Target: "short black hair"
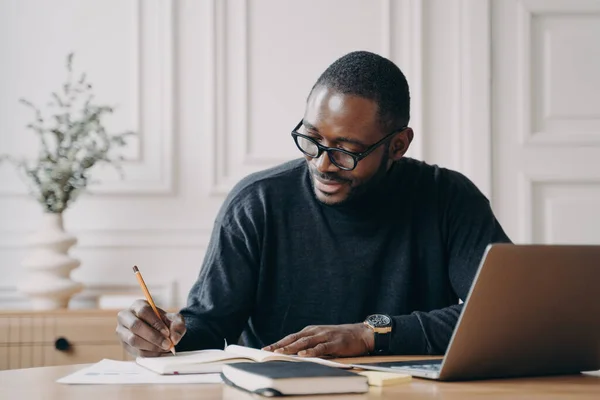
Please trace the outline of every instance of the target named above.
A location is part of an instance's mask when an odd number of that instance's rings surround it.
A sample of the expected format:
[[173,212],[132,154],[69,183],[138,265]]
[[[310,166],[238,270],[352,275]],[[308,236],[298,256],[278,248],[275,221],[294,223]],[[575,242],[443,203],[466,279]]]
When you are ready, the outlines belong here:
[[354,51],[339,58],[330,65],[320,76],[311,90],[311,94],[318,87],[328,87],[341,93],[354,95],[375,101],[378,105],[380,122],[383,129],[394,129],[408,125],[410,117],[410,96],[408,83],[404,75],[397,65],[388,59],[372,52],[364,51]]

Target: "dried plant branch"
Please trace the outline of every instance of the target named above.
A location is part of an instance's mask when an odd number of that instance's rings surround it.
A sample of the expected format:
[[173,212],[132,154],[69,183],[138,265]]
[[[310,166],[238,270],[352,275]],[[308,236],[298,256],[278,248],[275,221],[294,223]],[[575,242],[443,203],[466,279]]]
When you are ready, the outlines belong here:
[[114,149],[126,146],[128,136],[135,135],[134,131],[115,134],[109,134],[103,124],[105,116],[114,112],[114,108],[106,105],[97,105],[93,103],[92,85],[88,83],[86,74],[82,73],[77,81],[73,81],[73,52],[66,57],[67,78],[60,91],[53,92],[48,107],[57,111],[48,118],[44,118],[42,111],[28,100],[20,99],[21,103],[34,111],[34,119],[27,127],[35,132],[40,139],[41,147],[39,156],[33,160],[18,159],[10,155],[0,155],[0,163],[5,161],[14,165],[28,185],[30,192],[43,207],[46,212],[61,213],[76,199],[79,194],[85,191],[91,182],[90,171],[96,164],[103,163],[111,165],[123,176],[123,172],[120,162],[123,158],[110,155]]

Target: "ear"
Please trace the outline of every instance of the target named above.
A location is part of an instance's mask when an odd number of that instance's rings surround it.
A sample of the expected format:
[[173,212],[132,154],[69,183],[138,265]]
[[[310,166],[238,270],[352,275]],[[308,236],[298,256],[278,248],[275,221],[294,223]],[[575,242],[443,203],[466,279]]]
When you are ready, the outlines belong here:
[[413,139],[414,135],[412,128],[406,128],[405,130],[398,134],[394,136],[391,142],[389,147],[390,155],[390,160],[396,161],[402,158],[408,149]]

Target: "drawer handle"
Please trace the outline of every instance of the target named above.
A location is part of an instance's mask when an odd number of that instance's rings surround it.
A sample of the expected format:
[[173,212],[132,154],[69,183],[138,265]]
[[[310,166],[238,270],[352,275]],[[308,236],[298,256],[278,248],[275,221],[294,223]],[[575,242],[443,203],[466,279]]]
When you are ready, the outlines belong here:
[[55,342],[55,346],[56,350],[63,351],[67,351],[69,350],[71,345],[67,339],[63,337],[58,337]]

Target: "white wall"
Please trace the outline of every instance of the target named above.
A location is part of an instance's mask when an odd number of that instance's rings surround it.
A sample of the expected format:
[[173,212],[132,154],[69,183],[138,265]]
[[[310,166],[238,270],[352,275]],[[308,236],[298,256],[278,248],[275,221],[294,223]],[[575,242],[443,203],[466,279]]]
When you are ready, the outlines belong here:
[[[288,133],[303,115],[305,97],[319,74],[338,57],[357,48],[374,51],[395,60],[408,77],[412,94],[412,124],[416,135],[410,155],[462,171],[472,178],[487,195],[492,195],[490,89],[490,1],[484,0],[129,0],[0,0],[0,153],[33,154],[34,136],[23,129],[30,116],[16,101],[21,96],[43,105],[52,89],[62,83],[64,56],[73,49],[76,53],[76,67],[84,69],[95,84],[100,99],[120,104],[111,127],[141,131],[140,139],[129,148],[124,182],[109,171],[94,171],[102,183],[91,188],[95,194],[82,197],[65,215],[66,227],[80,239],[72,252],[83,264],[72,275],[89,286],[72,304],[86,306],[84,301],[101,292],[140,292],[130,270],[133,264],[139,265],[152,291],[159,293],[163,304],[181,305],[198,273],[216,211],[231,185],[246,174],[299,156]],[[23,307],[27,305],[15,290],[25,235],[38,227],[41,210],[25,193],[24,186],[10,167],[0,165],[0,307]]]

